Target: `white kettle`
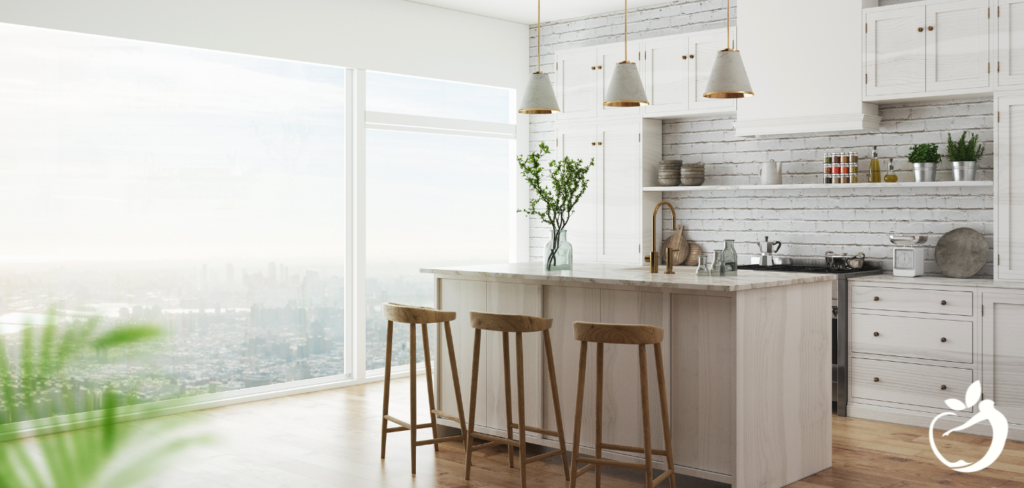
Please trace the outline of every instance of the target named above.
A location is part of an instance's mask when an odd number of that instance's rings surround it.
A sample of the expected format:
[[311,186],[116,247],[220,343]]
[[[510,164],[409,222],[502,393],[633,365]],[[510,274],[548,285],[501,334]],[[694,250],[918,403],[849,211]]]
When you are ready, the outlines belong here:
[[767,162],[761,162],[758,174],[759,173],[761,181],[761,185],[779,185],[782,181],[782,172],[781,163],[777,162],[772,159]]

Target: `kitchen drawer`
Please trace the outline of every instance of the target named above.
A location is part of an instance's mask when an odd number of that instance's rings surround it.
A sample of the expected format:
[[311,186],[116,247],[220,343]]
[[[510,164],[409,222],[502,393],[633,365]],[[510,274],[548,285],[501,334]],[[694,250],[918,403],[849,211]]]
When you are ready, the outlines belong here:
[[913,364],[885,361],[854,358],[850,361],[849,382],[850,397],[854,400],[871,400],[942,409],[946,409],[945,400],[951,398],[964,400],[967,389],[973,381],[973,370],[967,369]]
[[973,292],[967,291],[951,291],[940,289],[918,289],[894,288],[875,286],[853,285],[850,300],[852,309],[892,311],[968,316],[973,316]]
[[855,314],[851,315],[850,330],[850,350],[854,353],[861,353],[967,363],[973,363],[973,321],[944,320],[928,318],[895,317],[879,315]]

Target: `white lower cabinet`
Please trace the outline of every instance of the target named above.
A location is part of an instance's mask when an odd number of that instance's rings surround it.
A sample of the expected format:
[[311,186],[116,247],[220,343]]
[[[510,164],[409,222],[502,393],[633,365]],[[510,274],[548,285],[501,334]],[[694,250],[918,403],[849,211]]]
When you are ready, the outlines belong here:
[[1018,429],[1024,429],[1024,289],[1009,293],[1007,289],[983,293],[983,302],[985,313],[983,318],[985,342],[984,352],[983,385],[984,398],[993,400],[997,409],[1005,415],[1011,425],[1016,425]]
[[[927,278],[897,278],[881,276],[851,279],[850,293],[849,416],[926,427],[937,414],[950,411],[945,401],[953,398],[965,402],[966,389],[975,381],[982,381],[982,399],[992,400],[1010,423],[1010,439],[1024,440],[1024,285],[988,280],[982,285],[972,285],[970,280],[963,280],[964,286],[941,286]],[[976,405],[938,422],[936,429],[945,430],[965,422],[977,409]],[[937,301],[955,299],[962,302],[968,298],[974,302],[972,307],[943,308]],[[966,433],[991,436],[991,428],[986,424],[969,428]]]

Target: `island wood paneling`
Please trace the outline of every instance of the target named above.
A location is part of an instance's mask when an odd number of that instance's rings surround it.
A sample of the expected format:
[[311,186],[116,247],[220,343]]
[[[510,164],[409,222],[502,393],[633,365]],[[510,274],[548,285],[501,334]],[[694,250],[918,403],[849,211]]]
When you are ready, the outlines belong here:
[[[464,409],[467,423],[469,413],[473,339],[469,318],[470,311],[486,310],[487,302],[487,282],[450,279],[440,279],[438,286],[437,308],[456,312],[456,320],[451,322],[453,344],[455,351]],[[436,362],[436,387],[439,391],[437,408],[447,413],[457,415],[457,409],[449,364],[446,360]],[[447,344],[445,340],[439,340],[435,358],[448,358]],[[438,419],[438,422],[451,426],[457,425],[444,419]],[[484,418],[477,416],[477,422],[482,423]]]
[[[484,413],[486,422],[478,422],[484,425],[505,427],[505,396],[502,333],[483,330],[480,361],[481,379],[479,390],[477,417]],[[543,316],[543,290],[541,285],[500,282],[487,282],[486,312],[536,316]],[[523,333],[526,420],[524,425],[533,426],[540,425],[542,421],[542,380],[543,346],[541,333]],[[515,334],[509,334],[510,374],[514,421],[523,426],[523,421],[518,419],[518,396]],[[538,434],[529,433],[528,438]]]
[[752,486],[784,486],[831,466],[831,340],[829,324],[831,298],[828,287],[811,284],[750,290],[737,294],[736,320],[737,390],[737,448],[733,486],[737,488]]
[[735,300],[731,296],[671,295],[671,328],[673,332],[669,354],[673,379],[671,386],[672,433],[675,464],[679,466],[728,475],[733,475],[736,444],[735,380],[736,362],[735,337]]

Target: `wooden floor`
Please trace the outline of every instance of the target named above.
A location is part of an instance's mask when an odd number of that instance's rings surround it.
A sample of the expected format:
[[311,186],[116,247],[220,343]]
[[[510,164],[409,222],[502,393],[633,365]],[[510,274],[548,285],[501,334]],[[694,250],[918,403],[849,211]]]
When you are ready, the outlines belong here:
[[[474,454],[473,481],[464,481],[464,453],[460,444],[446,442],[436,454],[431,446],[419,447],[416,477],[410,475],[410,452],[408,432],[389,435],[386,460],[380,460],[380,419],[383,388],[381,382],[183,414],[198,421],[219,440],[214,444],[193,449],[148,486],[164,488],[192,487],[299,488],[336,487],[519,487],[518,469],[508,469],[505,448],[481,450]],[[797,488],[830,487],[880,487],[907,488],[931,486],[1024,488],[1024,443],[1009,442],[999,462],[978,474],[958,474],[939,463],[930,450],[926,429],[833,416],[834,438],[834,467],[789,486]],[[988,448],[988,438],[955,433],[940,443],[948,458],[972,460],[980,458]],[[529,487],[567,487],[559,457],[528,465]],[[644,486],[638,471],[605,468],[602,484],[608,488]],[[408,408],[408,379],[393,382],[391,414],[405,419]],[[419,376],[420,422],[428,420],[424,376]],[[679,487],[717,487],[729,485],[679,477]],[[594,487],[593,471],[581,478],[580,487]],[[422,429],[421,438],[429,435],[429,429]]]

